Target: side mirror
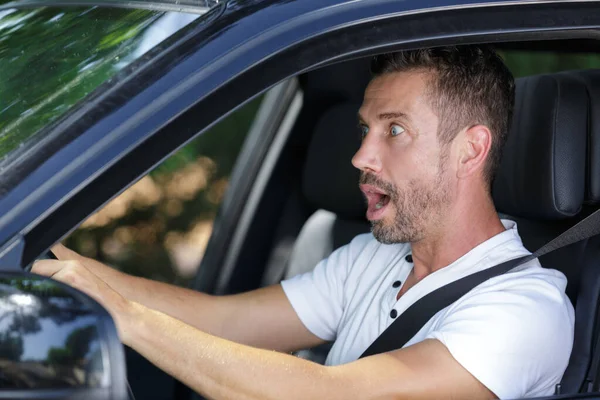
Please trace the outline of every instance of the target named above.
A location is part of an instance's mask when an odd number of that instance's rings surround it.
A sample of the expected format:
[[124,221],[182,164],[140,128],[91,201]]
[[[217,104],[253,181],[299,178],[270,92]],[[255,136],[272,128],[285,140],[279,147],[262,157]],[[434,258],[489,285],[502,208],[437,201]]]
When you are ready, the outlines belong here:
[[40,276],[23,272],[0,272],[0,399],[120,399],[128,399],[124,352],[112,319],[106,310],[88,296],[62,283]]

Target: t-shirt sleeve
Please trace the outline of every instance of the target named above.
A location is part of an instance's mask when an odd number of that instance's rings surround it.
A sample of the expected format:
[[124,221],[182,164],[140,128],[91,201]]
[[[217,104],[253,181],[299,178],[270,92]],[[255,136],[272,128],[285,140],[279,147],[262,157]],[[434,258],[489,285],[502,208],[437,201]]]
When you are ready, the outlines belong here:
[[312,271],[296,276],[281,283],[284,291],[296,313],[307,329],[320,338],[326,341],[331,341],[335,340],[344,307],[344,285],[350,269],[355,260],[353,256],[366,241],[365,235],[360,235],[349,244],[336,250],[327,258],[321,261]]
[[548,393],[535,393],[535,388],[553,388],[560,380],[567,366],[573,342],[573,323],[572,306],[565,304],[566,298],[549,285],[536,291],[530,289],[521,291],[515,290],[483,293],[474,296],[463,302],[456,303],[443,312],[447,314],[430,333],[427,338],[436,339],[445,345],[454,358],[469,372],[497,396],[501,399],[510,399],[533,395],[543,395]]

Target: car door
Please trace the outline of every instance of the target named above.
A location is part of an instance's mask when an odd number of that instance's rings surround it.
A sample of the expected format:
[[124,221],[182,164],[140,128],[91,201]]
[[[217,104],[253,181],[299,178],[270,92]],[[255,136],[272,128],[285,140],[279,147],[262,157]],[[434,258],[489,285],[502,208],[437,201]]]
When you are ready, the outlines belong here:
[[[25,267],[101,207],[188,141],[244,103],[276,84],[307,70],[337,61],[376,53],[386,49],[487,40],[539,38],[542,33],[548,38],[586,36],[588,29],[600,26],[597,2],[577,3],[489,3],[485,8],[462,4],[441,8],[438,3],[396,2],[302,2],[286,1],[270,3],[248,1],[229,3],[215,8],[199,21],[161,44],[122,75],[119,80],[94,94],[71,113],[47,126],[47,140],[7,166],[2,177],[1,209],[6,210],[0,219],[0,265],[7,267]],[[239,243],[246,241],[247,227],[242,219],[253,215],[252,193],[260,193],[261,171],[268,177],[268,156],[279,136],[274,134],[266,146],[249,150],[248,158],[260,153],[244,176],[239,171],[237,187],[230,192],[222,205],[217,224],[209,242],[195,287],[211,293],[231,282],[231,273],[239,264]],[[272,115],[274,119],[287,115],[290,108]],[[295,95],[289,98],[289,107],[293,104]]]
[[440,9],[433,4],[410,2],[379,2],[367,5],[361,2],[304,2],[300,8],[292,1],[270,4],[249,1],[216,7],[178,34],[156,46],[152,51],[124,72],[120,79],[111,81],[68,114],[44,128],[45,140],[29,149],[26,157],[17,157],[4,165],[1,185],[3,196],[0,200],[0,208],[9,211],[0,218],[0,241],[19,264],[28,264],[97,209],[190,139],[239,106],[277,83],[302,72],[328,63],[376,53],[385,49],[452,43],[459,37],[461,42],[508,39],[516,40],[535,39],[543,32],[545,38],[583,37],[598,23],[595,19],[597,2],[553,2],[552,6],[528,2],[507,4],[490,2],[485,8],[458,4]]
[[[209,238],[216,225],[223,223],[223,215],[230,218],[240,211],[248,215],[252,214],[260,193],[252,194],[244,205],[226,201],[231,191],[244,190],[248,175],[266,175],[265,168],[272,164],[259,158],[274,159],[288,129],[294,112],[299,106],[298,84],[294,78],[279,84],[260,97],[238,109],[164,161],[137,182],[91,216],[64,240],[65,245],[81,254],[100,261],[126,273],[183,287],[189,287],[195,278]],[[136,398],[151,399],[184,398],[187,389],[154,366],[131,348],[126,348],[128,379],[132,392]],[[214,220],[220,207],[220,220]],[[257,182],[254,191],[261,186]]]

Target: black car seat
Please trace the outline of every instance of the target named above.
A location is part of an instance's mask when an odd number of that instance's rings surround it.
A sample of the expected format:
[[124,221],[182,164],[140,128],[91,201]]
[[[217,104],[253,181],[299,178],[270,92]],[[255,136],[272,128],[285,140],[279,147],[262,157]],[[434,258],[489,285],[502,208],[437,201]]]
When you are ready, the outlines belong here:
[[314,123],[313,134],[308,147],[302,174],[301,190],[303,199],[314,212],[305,223],[297,237],[284,272],[280,277],[286,278],[312,270],[316,264],[337,248],[349,242],[355,236],[361,233],[369,232],[370,226],[365,218],[366,204],[358,188],[359,171],[352,166],[351,158],[358,149],[361,141],[357,121],[357,115],[365,89],[370,79],[369,67],[370,59],[358,59],[341,64],[329,66],[312,72],[305,76],[303,90],[312,103],[317,99],[324,111]]
[[[562,73],[529,77],[517,80],[517,94],[512,127],[493,189],[493,195],[497,210],[504,216],[516,221],[524,244],[530,251],[534,251],[580,220],[587,212],[583,208],[586,192],[586,160],[588,136],[588,98],[586,85],[572,74]],[[589,272],[598,266],[598,262],[586,258],[591,249],[587,240],[561,249],[540,258],[542,266],[561,270],[568,278],[567,294],[576,308],[576,338],[569,366],[564,376],[562,391],[572,393],[581,390],[590,361],[591,332],[587,329],[590,315],[583,316],[591,302],[597,302],[598,294],[581,299],[581,286],[589,285],[594,280],[582,281],[583,272]]]
[[[592,237],[585,244],[585,251],[580,264],[579,275],[573,277],[578,286],[575,290],[576,298],[576,316],[574,345],[569,365],[563,377],[563,393],[573,393],[579,391],[591,391],[593,382],[595,386],[594,391],[598,391],[598,366],[600,359],[598,340],[600,336],[600,317],[599,312],[600,300],[600,237]],[[600,70],[588,70],[565,73],[572,76],[585,85],[587,93],[588,113],[588,129],[586,155],[586,172],[584,206],[581,217],[596,210],[600,204]]]
[[300,232],[290,258],[289,266],[285,273],[286,278],[312,270],[317,263],[328,256],[334,250],[349,242],[358,234],[369,232],[369,223],[365,218],[366,206],[364,198],[358,188],[359,172],[351,163],[352,156],[360,146],[360,135],[357,125],[357,114],[360,104],[347,102],[335,105],[326,112],[318,122],[309,147],[303,173],[302,191],[307,201],[318,209],[307,221]]
[[[516,221],[525,246],[534,251],[594,210],[600,201],[600,73],[596,71],[580,71],[517,79],[517,96],[512,128],[493,190],[493,196],[500,215]],[[303,194],[317,210],[305,224],[295,244],[285,277],[308,271],[336,248],[347,243],[357,234],[368,231],[370,225],[364,220],[365,206],[357,186],[358,172],[352,166],[350,160],[360,143],[356,125],[356,114],[360,104],[353,99],[341,101],[324,112],[316,126],[306,161],[303,182]],[[571,359],[562,383],[563,393],[573,393],[585,389],[598,330],[598,300],[600,296],[600,239],[593,238],[569,246],[541,258],[542,265],[562,271],[568,279],[567,293],[576,308],[576,333]],[[304,357],[319,361],[324,361],[326,347],[302,353]]]

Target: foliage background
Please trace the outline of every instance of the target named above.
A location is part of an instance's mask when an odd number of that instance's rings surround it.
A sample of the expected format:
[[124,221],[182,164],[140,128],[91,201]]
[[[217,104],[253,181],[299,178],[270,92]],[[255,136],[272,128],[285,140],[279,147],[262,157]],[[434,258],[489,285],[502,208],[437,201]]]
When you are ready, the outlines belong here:
[[212,224],[224,194],[236,159],[261,100],[257,99],[237,111],[182,149],[90,218],[66,240],[66,245],[86,255],[115,266],[128,273],[182,285],[188,285],[199,265],[212,230]]
[[[0,94],[0,158],[34,142],[43,134],[42,128],[57,120],[102,84],[120,79],[119,73],[161,40],[195,20],[195,15],[116,8],[82,7],[48,7],[33,9],[12,9],[0,11]],[[261,99],[250,103],[182,149],[88,220],[66,241],[67,245],[84,254],[108,263],[129,273],[185,285],[193,275],[212,229],[212,223],[226,187],[228,178]]]
[[[196,272],[212,229],[212,222],[224,193],[238,153],[260,102],[259,99],[234,113],[183,149],[98,214],[108,213],[121,201],[127,203],[109,223],[99,226],[87,222],[67,240],[67,244],[85,254],[117,266],[127,272],[164,281],[187,285]],[[600,55],[578,54],[531,53],[520,51],[503,51],[502,55],[516,77],[567,70],[600,67]],[[163,195],[158,201],[148,204],[155,189],[149,190],[147,186],[156,187]],[[136,201],[127,201],[134,196]],[[187,195],[190,190],[195,193]]]
[[[189,17],[158,12],[123,9],[89,8],[57,8],[31,9],[0,13],[0,157],[36,138],[34,134],[73,107],[102,83],[119,77],[119,72],[142,55],[150,42],[155,44],[191,21]],[[213,221],[226,190],[231,172],[261,100],[257,99],[246,105],[186,146],[91,217],[65,241],[68,246],[83,254],[107,263],[129,273],[186,286],[197,270],[212,230]],[[515,75],[520,76],[571,69],[600,68],[600,54],[559,54],[547,52],[501,51],[502,55]]]

